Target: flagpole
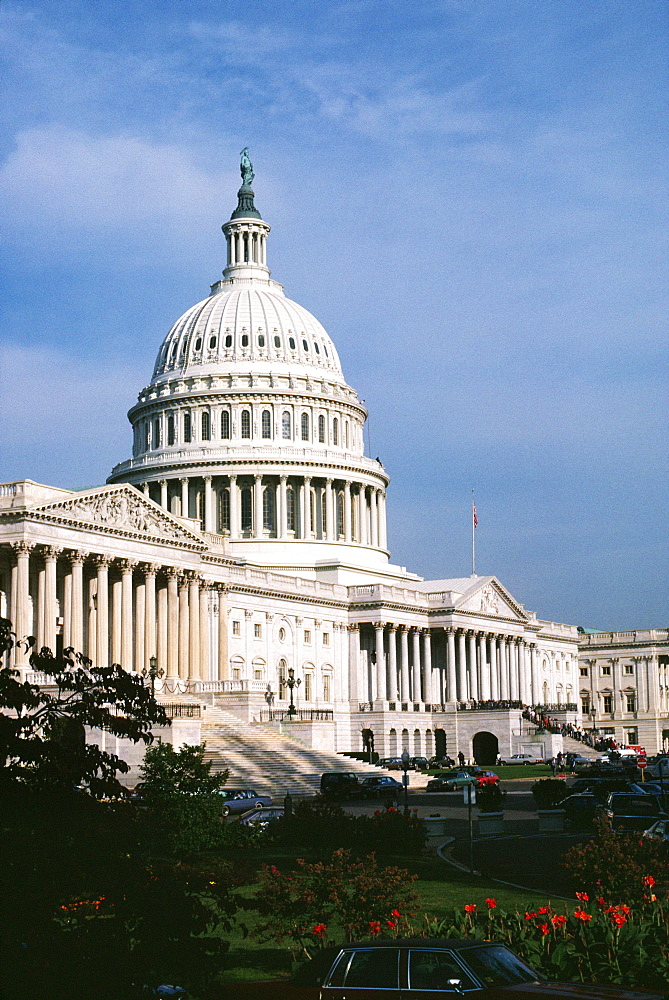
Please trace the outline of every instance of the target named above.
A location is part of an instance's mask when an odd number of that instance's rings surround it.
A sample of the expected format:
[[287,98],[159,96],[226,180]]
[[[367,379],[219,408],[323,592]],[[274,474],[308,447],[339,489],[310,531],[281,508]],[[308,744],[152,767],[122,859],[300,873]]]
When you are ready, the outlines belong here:
[[471,518],[472,526],[471,524],[472,538],[472,577],[476,576],[475,551],[475,539],[476,517],[474,491],[472,488],[472,503]]

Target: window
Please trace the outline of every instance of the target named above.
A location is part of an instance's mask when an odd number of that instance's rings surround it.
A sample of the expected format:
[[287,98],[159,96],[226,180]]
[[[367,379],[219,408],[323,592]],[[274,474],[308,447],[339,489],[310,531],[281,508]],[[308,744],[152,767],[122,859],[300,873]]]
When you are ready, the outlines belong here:
[[254,670],[254,679],[258,681],[263,679],[262,678],[262,670],[258,669]]
[[345,424],[345,446],[348,450],[349,446],[349,424],[348,420]]
[[192,438],[191,418],[191,414],[188,412],[184,414],[184,442],[190,443]]
[[265,410],[262,412],[261,423],[261,435],[263,439],[271,439],[271,415],[269,410]]
[[175,424],[174,415],[170,414],[168,417],[167,425],[168,429],[168,445],[171,446],[175,444]]
[[245,409],[241,414],[241,435],[242,439],[249,439],[251,436],[251,432],[250,411]]
[[445,988],[444,984],[453,979],[460,980],[463,988],[471,989],[474,985],[473,981],[465,973],[452,952],[432,950],[412,949],[409,954],[409,970],[410,990],[422,990],[429,991],[428,996],[434,991],[440,992]]
[[248,487],[241,490],[241,528],[243,532],[252,532],[252,491]]
[[590,711],[590,705],[589,696],[581,696],[582,714],[584,717],[588,715]]
[[235,636],[241,636],[241,621],[232,621],[232,634]]
[[289,346],[291,350],[295,350],[295,340],[292,336],[289,339]]
[[153,425],[153,448],[156,449],[160,447],[161,443],[161,428],[159,419],[155,419]]
[[328,632],[324,632],[322,638],[322,642],[324,646],[329,646],[330,644],[330,633]]
[[230,414],[228,410],[223,410],[221,414],[221,438],[225,440],[230,438]]
[[603,697],[603,712],[606,714],[611,714],[613,710],[612,701],[612,694],[605,694]]
[[261,334],[258,337],[258,346],[262,348],[266,347],[265,346],[265,336]]
[[307,340],[305,339],[304,338],[302,342],[303,344],[303,348],[306,352],[307,351],[309,350],[309,346]]
[[339,538],[344,536],[344,497],[342,493],[338,492],[336,496],[337,518],[337,530]]
[[633,675],[634,673],[634,666],[631,664],[626,664],[624,667],[624,671],[625,675]]
[[338,418],[333,419],[332,436],[334,446],[338,445],[338,439],[339,425]]
[[287,440],[291,440],[291,417],[289,411],[284,411],[282,415],[282,438]]
[[301,417],[301,437],[303,441],[309,441],[309,417],[307,413],[303,413]]
[[202,440],[206,441],[210,440],[211,436],[211,427],[210,414],[207,412],[202,412]]
[[310,702],[312,699],[312,676],[310,673],[306,673],[304,677],[304,695],[305,701]]
[[241,680],[241,669],[237,667],[234,667],[232,673],[232,679],[235,680]]
[[229,334],[225,336],[225,347],[228,348],[232,347],[232,336],[233,335]]
[[287,531],[295,531],[295,496],[292,486],[288,486],[286,492],[286,503]]
[[326,357],[329,357],[327,346],[325,344],[323,345]]
[[195,342],[194,349],[197,353],[201,350],[202,346],[202,338],[198,337]]
[[263,529],[269,532],[274,531],[275,523],[275,492],[274,487],[268,486],[263,490]]
[[588,675],[588,668],[586,667],[580,667],[579,669],[579,673],[581,677],[587,677]]
[[318,422],[318,437],[319,443],[325,443],[325,419],[324,415],[319,415]]
[[215,349],[217,344],[217,340],[216,336],[212,336],[209,341],[209,349],[211,350]]
[[314,348],[316,353],[319,354],[320,352],[319,346],[318,343],[314,342]]
[[626,712],[636,712],[636,696],[634,692],[629,692],[625,694],[626,700]]
[[274,344],[275,348],[280,348],[281,344],[281,341],[279,336],[275,336],[274,339]]
[[285,628],[281,627],[278,634],[279,636],[279,641],[284,642],[286,638],[286,632]]
[[323,698],[325,702],[331,702],[331,676],[328,672],[323,675]]
[[254,626],[254,638],[258,638],[258,639],[262,638],[262,625],[259,623],[255,623]]
[[218,529],[219,533],[229,532],[230,528],[230,494],[229,489],[225,488],[219,491],[218,498]]
[[[284,696],[284,689],[287,671],[287,664],[285,659],[280,659],[278,665],[278,674],[279,690],[280,696]],[[281,632],[284,632],[284,638],[285,636],[285,632],[282,628],[279,633],[279,637],[281,638]]]
[[601,669],[601,672],[603,676],[610,676],[611,674],[611,666],[609,665],[603,665]]
[[358,988],[380,990],[398,990],[399,968],[399,949],[390,948],[361,950],[354,953],[345,976],[345,985],[347,990],[351,988]]
[[310,644],[311,642],[311,631],[306,629],[304,631],[304,640],[305,644]]
[[243,334],[241,338],[241,346],[244,347],[248,347],[249,342],[249,338],[248,334]]

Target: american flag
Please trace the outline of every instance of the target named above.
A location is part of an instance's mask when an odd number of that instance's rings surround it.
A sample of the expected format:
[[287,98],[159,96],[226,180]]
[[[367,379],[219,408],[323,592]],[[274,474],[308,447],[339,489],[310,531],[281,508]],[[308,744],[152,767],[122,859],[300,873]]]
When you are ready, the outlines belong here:
[[478,527],[478,520],[476,508],[475,504],[472,504],[472,511],[473,523],[474,527]]

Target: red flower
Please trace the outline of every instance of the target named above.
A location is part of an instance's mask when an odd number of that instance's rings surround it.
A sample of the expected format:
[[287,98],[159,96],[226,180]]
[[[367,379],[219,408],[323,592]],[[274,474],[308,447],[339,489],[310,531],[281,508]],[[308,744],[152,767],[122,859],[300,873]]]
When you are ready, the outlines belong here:
[[567,917],[563,915],[554,915],[551,917],[551,921],[554,927],[559,927],[564,926],[567,922]]
[[541,924],[539,928],[543,936],[545,936],[549,933],[550,929],[548,924]]
[[655,884],[655,880],[653,876],[647,875],[642,878],[642,885],[650,887]]
[[533,912],[526,912],[525,915],[525,919],[528,920],[535,918],[537,916],[536,912],[532,911]]
[[540,907],[538,910],[539,915],[544,915],[550,913],[552,907],[546,906],[543,907]]
[[590,898],[588,894],[584,892],[576,892],[575,894],[577,899],[583,901],[589,901]]
[[476,904],[466,904],[464,907],[465,912],[473,913],[476,912],[477,907]]
[[606,901],[605,900],[603,896],[599,896],[597,899],[597,903],[601,906],[605,906]]
[[583,910],[579,908],[574,911],[574,916],[578,919],[584,922],[588,922],[592,919],[592,915]]
[[619,927],[623,926],[627,922],[627,918],[623,914],[619,913],[614,913],[611,918],[614,923]]
[[381,930],[381,924],[377,921],[369,921],[369,932],[374,935],[379,934]]
[[387,919],[386,923],[388,927],[392,929],[395,928],[396,924],[394,921],[388,920]]
[[391,911],[391,916],[397,918],[401,918],[401,914],[397,909],[393,909],[395,910]]
[[486,898],[485,903],[486,901],[487,908],[490,910],[496,908],[497,904],[496,905],[496,900],[493,898]]
[[324,937],[327,929],[325,923],[320,923],[315,925],[311,932],[313,936],[320,937]]

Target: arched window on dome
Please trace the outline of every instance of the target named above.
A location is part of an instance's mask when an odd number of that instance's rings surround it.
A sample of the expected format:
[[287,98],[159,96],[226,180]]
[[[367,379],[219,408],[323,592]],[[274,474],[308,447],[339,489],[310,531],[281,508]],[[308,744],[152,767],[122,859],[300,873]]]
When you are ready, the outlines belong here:
[[250,488],[246,487],[241,490],[241,528],[243,533],[250,533],[253,527],[252,518],[252,492]]
[[241,435],[242,439],[249,439],[251,436],[251,429],[250,410],[244,409],[241,414]]
[[218,532],[222,535],[230,532],[230,492],[228,488],[224,488],[218,491]]
[[232,346],[232,336],[231,334],[227,334],[225,338],[225,347],[227,348],[231,348]]
[[192,434],[191,415],[189,411],[184,414],[184,435],[183,435],[185,443],[190,443],[192,439]]
[[262,427],[262,439],[271,439],[271,414],[269,410],[264,410],[262,413],[261,423]]
[[202,346],[202,338],[198,337],[195,342],[194,348],[195,352],[199,352],[201,350]]
[[265,337],[263,334],[259,334],[258,337],[258,345],[261,349],[265,347]]
[[282,415],[282,438],[286,440],[291,440],[291,416],[288,411],[284,411]]
[[230,412],[225,408],[221,413],[221,438],[225,440],[230,439]]
[[211,438],[211,423],[210,416],[209,412],[206,411],[202,413],[201,427],[202,435],[202,441],[209,441]]
[[307,352],[309,351],[309,347],[308,342],[306,339],[303,339],[302,343],[303,345],[303,349]]
[[332,431],[332,438],[334,446],[338,446],[339,432],[339,423],[338,418],[335,417],[333,420]]
[[286,490],[286,526],[288,531],[293,532],[295,531],[295,494],[292,486],[288,486]]
[[325,416],[321,414],[318,418],[318,437],[319,443],[325,443]]
[[337,535],[339,539],[344,536],[344,498],[343,493],[337,492],[336,498],[337,518]]
[[173,446],[175,443],[175,420],[173,414],[169,414],[167,420],[167,442],[168,446]]
[[153,423],[153,449],[158,449],[161,445],[161,428],[160,419],[156,418]]
[[209,342],[209,347],[210,351],[215,349],[217,344],[217,340],[216,336],[211,336]]
[[317,342],[314,342],[314,348],[316,353],[319,354],[320,352],[319,346]]
[[303,441],[309,441],[309,416],[306,412],[301,415],[301,437]]
[[275,532],[275,488],[272,486],[266,486],[263,491],[263,529],[271,534]]
[[248,347],[249,343],[249,338],[248,334],[243,334],[241,338],[241,346],[244,347]]
[[274,347],[276,348],[280,348],[281,346],[281,341],[280,336],[276,335],[275,337],[274,335]]
[[296,344],[295,345],[295,340],[292,336],[289,339],[289,346],[291,350],[295,350]]

